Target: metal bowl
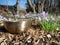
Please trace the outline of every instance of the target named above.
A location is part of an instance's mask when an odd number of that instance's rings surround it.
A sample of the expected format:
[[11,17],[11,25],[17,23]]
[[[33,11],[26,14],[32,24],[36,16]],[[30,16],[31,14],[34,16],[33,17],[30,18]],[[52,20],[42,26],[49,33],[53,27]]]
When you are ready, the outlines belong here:
[[20,20],[15,22],[11,21],[4,21],[4,26],[7,30],[8,31],[11,33],[18,33],[23,32],[29,28],[31,27],[31,20],[29,19],[18,19]]

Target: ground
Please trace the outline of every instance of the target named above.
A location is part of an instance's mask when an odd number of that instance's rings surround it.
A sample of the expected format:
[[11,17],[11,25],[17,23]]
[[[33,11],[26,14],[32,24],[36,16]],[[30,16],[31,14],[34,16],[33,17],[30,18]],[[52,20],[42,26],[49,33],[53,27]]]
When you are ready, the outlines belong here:
[[4,44],[9,45],[60,45],[60,30],[53,31],[47,32],[42,29],[36,28],[37,29],[31,28],[28,30],[22,33],[18,34],[12,34],[7,31],[6,30],[4,27],[0,27],[0,45],[6,45]]

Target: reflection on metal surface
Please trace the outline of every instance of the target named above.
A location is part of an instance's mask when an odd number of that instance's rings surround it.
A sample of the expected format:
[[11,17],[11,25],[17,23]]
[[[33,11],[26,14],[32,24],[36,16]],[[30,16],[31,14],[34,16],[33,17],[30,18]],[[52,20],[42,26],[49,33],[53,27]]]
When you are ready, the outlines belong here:
[[3,22],[0,26],[3,26],[4,25]]
[[23,31],[25,27],[25,23],[27,22],[23,21],[21,25],[21,30]]

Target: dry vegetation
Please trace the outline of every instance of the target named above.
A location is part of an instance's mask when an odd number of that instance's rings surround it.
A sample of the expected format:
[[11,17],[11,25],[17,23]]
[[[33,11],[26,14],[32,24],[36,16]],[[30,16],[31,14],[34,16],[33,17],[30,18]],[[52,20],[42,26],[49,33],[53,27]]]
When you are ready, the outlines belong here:
[[43,30],[38,29],[40,28],[33,29],[35,28],[31,28],[26,31],[22,33],[18,34],[11,34],[7,32],[0,32],[0,45],[3,45],[1,44],[6,45],[60,45],[60,30],[53,31],[47,32]]

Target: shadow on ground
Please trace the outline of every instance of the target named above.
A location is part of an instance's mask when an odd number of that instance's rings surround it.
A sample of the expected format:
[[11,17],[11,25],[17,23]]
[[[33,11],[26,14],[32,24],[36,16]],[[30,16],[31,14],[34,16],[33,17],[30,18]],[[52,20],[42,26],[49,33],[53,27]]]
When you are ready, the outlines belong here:
[[0,32],[8,32],[5,28],[4,26],[0,26]]

